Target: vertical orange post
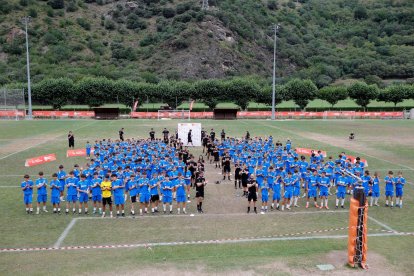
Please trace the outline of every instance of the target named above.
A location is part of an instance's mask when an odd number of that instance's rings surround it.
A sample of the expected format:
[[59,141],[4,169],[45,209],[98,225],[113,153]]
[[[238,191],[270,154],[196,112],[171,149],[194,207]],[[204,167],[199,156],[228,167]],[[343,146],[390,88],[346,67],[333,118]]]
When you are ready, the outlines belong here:
[[366,198],[363,187],[358,187],[354,190],[353,197],[350,202],[349,228],[348,233],[348,264],[352,267],[358,267],[366,268],[367,240],[367,229],[368,207]]

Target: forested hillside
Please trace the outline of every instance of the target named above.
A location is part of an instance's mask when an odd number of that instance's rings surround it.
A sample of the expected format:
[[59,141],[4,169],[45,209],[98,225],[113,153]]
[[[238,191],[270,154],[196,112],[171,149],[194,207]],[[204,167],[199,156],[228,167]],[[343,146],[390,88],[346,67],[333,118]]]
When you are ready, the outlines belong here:
[[0,85],[26,81],[23,25],[20,18],[29,14],[32,18],[29,28],[32,78],[35,83],[48,78],[67,77],[76,81],[86,76],[104,76],[110,79],[123,79],[155,83],[162,79],[181,80],[220,78],[239,76],[256,75],[260,78],[271,77],[273,50],[272,24],[279,23],[277,60],[278,64],[278,82],[282,83],[294,77],[311,79],[319,88],[344,79],[356,78],[381,85],[384,80],[406,80],[414,77],[414,1],[408,0],[210,0],[208,11],[201,10],[201,1],[195,0],[39,0],[0,0]]

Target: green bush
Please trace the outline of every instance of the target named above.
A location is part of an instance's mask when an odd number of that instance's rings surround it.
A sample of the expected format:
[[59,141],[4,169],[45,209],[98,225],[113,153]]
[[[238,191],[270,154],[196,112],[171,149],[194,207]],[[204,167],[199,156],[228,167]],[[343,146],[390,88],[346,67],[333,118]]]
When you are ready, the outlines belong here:
[[175,10],[171,8],[164,8],[162,11],[163,16],[166,18],[171,18],[175,16]]
[[91,30],[91,24],[84,18],[77,18],[76,21],[78,24],[79,25],[84,29],[87,30]]
[[48,5],[54,9],[63,9],[65,6],[64,0],[49,0],[48,3]]

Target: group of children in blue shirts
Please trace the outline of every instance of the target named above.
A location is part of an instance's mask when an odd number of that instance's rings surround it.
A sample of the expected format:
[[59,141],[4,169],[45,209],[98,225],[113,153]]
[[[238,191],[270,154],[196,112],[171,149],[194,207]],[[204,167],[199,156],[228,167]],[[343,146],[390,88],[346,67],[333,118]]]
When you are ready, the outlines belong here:
[[[162,201],[164,214],[169,208],[169,214],[173,212],[173,200],[177,201],[177,213],[186,213],[186,202],[190,202],[190,187],[195,186],[196,180],[204,183],[197,183],[198,187],[206,184],[203,175],[204,168],[203,159],[195,163],[193,155],[182,155],[180,149],[170,146],[162,141],[138,140],[133,139],[125,141],[114,141],[108,140],[96,141],[94,147],[93,158],[87,163],[85,168],[81,168],[77,165],[67,174],[61,164],[58,171],[52,175],[50,182],[44,177],[43,172],[39,172],[39,177],[34,184],[29,175],[25,175],[21,186],[24,196],[24,203],[28,214],[33,213],[32,201],[34,187],[37,191],[37,209],[36,214],[40,214],[41,206],[44,212],[48,212],[46,206],[48,195],[48,187],[51,191],[51,201],[54,213],[61,213],[61,202],[66,201],[65,214],[69,213],[71,204],[73,214],[76,214],[76,203],[79,207],[78,212],[88,214],[88,205],[89,201],[93,202],[93,214],[100,213],[105,217],[105,206],[109,205],[112,218],[112,196],[117,210],[117,216],[125,216],[125,203],[129,197],[131,204],[131,214],[135,215],[135,204],[139,199],[140,207],[140,216],[147,212],[150,207],[153,214],[158,212],[158,204]],[[87,144],[87,150],[89,155],[91,146]],[[201,210],[200,198],[198,204]]]
[[[335,161],[331,156],[326,159],[320,151],[316,152],[312,151],[309,161],[303,156],[298,156],[289,139],[284,146],[279,142],[273,143],[273,137],[265,139],[260,138],[250,139],[226,139],[216,143],[223,160],[230,158],[235,166],[235,186],[237,190],[237,184],[243,184],[244,194],[249,200],[248,213],[252,204],[257,214],[255,202],[260,194],[262,203],[261,211],[265,213],[268,209],[269,196],[271,203],[270,208],[280,210],[291,209],[291,206],[298,207],[298,201],[301,196],[301,190],[303,190],[303,197],[307,197],[305,208],[309,208],[312,198],[314,207],[329,209],[328,199],[331,194],[332,187],[336,187],[336,201],[335,208],[344,208],[346,194],[351,194],[355,187],[362,186],[371,206],[378,206],[378,200],[380,196],[380,176],[377,171],[372,176],[358,156],[353,163],[343,151]],[[396,206],[403,208],[403,190],[406,182],[400,171],[395,178],[391,170],[384,180],[386,201],[385,206],[393,206],[394,189],[396,200]],[[320,198],[320,204],[317,203]]]

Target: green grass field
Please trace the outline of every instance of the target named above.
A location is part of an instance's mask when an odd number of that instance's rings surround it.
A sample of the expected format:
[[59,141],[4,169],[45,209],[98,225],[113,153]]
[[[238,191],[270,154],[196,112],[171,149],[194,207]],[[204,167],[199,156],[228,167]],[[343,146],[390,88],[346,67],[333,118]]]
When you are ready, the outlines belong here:
[[[29,173],[34,180],[38,171],[43,170],[47,176],[56,171],[59,164],[63,164],[68,171],[76,162],[82,166],[87,162],[84,158],[66,158],[67,141],[66,136],[69,130],[75,131],[76,148],[84,147],[85,141],[106,138],[116,138],[119,127],[125,127],[125,137],[147,137],[149,130],[153,126],[159,137],[164,126],[173,131],[179,121],[131,120],[106,121],[84,120],[45,120],[41,121],[0,121],[0,231],[0,249],[64,246],[92,246],[133,244],[134,248],[97,249],[21,252],[0,252],[0,275],[21,274],[55,274],[59,275],[78,274],[170,274],[239,274],[246,275],[259,274],[274,275],[323,274],[315,265],[322,264],[334,264],[336,274],[360,272],[346,267],[348,212],[334,210],[334,196],[330,197],[331,212],[304,208],[304,199],[299,200],[301,207],[289,212],[271,212],[265,215],[245,214],[247,200],[240,197],[240,191],[234,189],[233,183],[228,181],[218,185],[212,184],[221,178],[220,172],[211,166],[207,166],[207,177],[210,183],[206,189],[205,214],[192,216],[186,215],[162,215],[120,219],[106,219],[90,216],[41,214],[32,216],[26,215],[22,201],[22,193],[18,187],[24,173]],[[384,196],[380,198],[381,207],[369,208],[368,234],[368,255],[369,273],[404,275],[412,275],[414,270],[412,249],[414,245],[414,235],[391,234],[390,231],[414,233],[413,197],[414,169],[414,121],[404,120],[328,120],[284,121],[252,120],[224,121],[202,120],[203,128],[215,128],[217,133],[224,127],[228,136],[241,137],[248,129],[253,136],[272,136],[283,142],[291,138],[295,147],[306,147],[326,150],[329,155],[337,156],[341,151],[367,159],[370,171],[379,171],[382,179],[388,170],[402,170],[408,182],[405,188],[404,209],[384,208]],[[31,168],[24,167],[25,158],[56,152],[57,161]],[[356,133],[356,141],[348,141],[347,136],[351,131]],[[195,211],[194,201],[188,205],[189,214]],[[62,238],[62,234],[71,222],[73,227]],[[197,156],[201,154],[201,149],[196,148],[191,151]],[[201,245],[196,241],[209,241]],[[383,182],[381,192],[383,196]]]

